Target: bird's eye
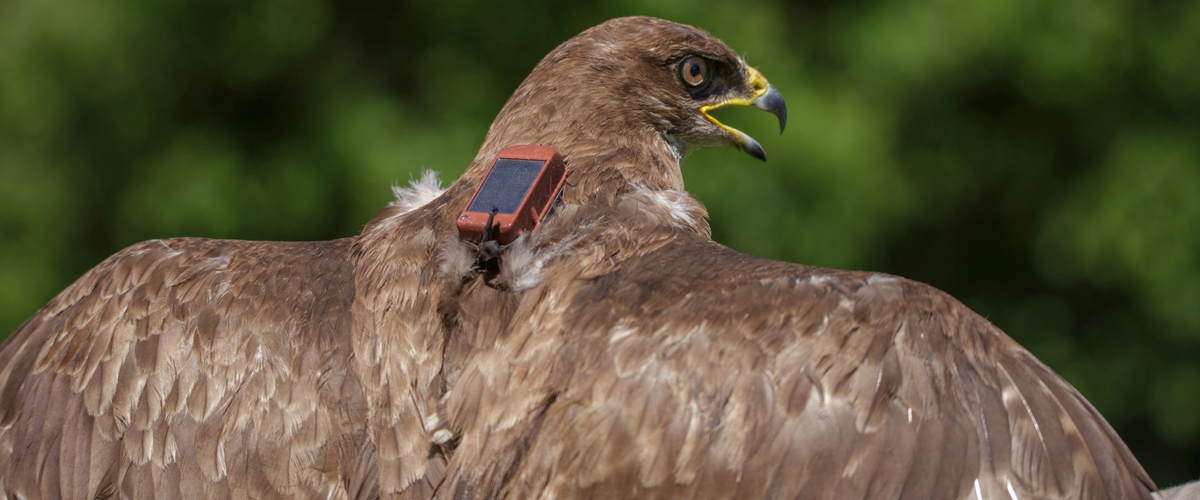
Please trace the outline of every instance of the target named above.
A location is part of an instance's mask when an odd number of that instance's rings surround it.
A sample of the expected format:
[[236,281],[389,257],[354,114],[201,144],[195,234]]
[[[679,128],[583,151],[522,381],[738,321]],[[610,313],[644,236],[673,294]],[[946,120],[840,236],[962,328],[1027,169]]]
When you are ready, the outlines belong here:
[[690,87],[697,87],[703,84],[708,80],[709,72],[706,61],[699,57],[694,56],[684,59],[680,64],[679,69],[681,78],[686,85]]

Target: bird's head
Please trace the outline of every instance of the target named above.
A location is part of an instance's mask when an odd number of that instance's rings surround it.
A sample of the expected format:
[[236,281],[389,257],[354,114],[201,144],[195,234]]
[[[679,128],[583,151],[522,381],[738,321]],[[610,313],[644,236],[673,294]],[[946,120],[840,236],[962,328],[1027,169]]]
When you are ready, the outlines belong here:
[[559,150],[569,163],[586,155],[607,157],[610,162],[642,150],[658,148],[671,154],[674,171],[689,152],[704,146],[734,146],[761,160],[765,160],[765,150],[751,136],[721,123],[710,113],[726,106],[751,106],[776,114],[782,131],[786,121],[786,108],[782,96],[763,76],[717,38],[699,29],[645,16],[614,19],[588,30],[562,44],[543,59],[512,96],[494,122],[479,159],[485,160],[509,145],[527,143],[549,145]]
[[766,160],[761,145],[747,134],[719,122],[711,113],[717,109],[728,106],[752,106],[771,112],[778,117],[781,133],[786,122],[786,106],[781,95],[760,72],[753,68],[722,42],[704,31],[691,27],[653,18],[630,17],[612,20],[585,32],[566,43],[544,60],[541,66],[552,72],[554,57],[575,59],[568,71],[591,76],[591,85],[586,85],[599,112],[619,113],[630,118],[629,127],[648,127],[663,135],[679,149],[682,156],[699,147],[732,145],[761,160]]

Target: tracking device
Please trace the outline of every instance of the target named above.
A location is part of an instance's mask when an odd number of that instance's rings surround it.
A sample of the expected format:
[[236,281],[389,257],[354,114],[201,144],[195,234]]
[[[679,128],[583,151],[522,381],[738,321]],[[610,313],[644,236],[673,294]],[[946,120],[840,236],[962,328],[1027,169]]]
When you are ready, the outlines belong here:
[[502,150],[489,168],[467,207],[458,218],[457,225],[462,238],[482,244],[492,238],[502,245],[510,243],[523,233],[534,230],[546,216],[565,184],[566,172],[561,156],[553,148],[535,145],[516,145]]

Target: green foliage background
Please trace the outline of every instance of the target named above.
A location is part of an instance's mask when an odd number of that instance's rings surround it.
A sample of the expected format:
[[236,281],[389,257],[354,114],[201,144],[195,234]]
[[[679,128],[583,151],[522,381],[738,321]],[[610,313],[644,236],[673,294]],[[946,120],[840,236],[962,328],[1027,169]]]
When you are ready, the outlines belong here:
[[451,181],[469,164],[495,112],[537,61],[558,43],[610,17],[643,13],[701,26],[743,53],[786,95],[792,116],[787,134],[776,138],[772,116],[731,110],[722,116],[760,139],[771,157],[764,165],[735,150],[700,150],[683,165],[689,188],[709,206],[716,240],[751,254],[811,264],[892,272],[944,288],[1003,328],[1078,387],[1116,427],[1161,486],[1200,476],[1200,56],[1200,2],[1113,0],[854,0],[839,2],[609,0],[582,6],[560,1],[382,0],[12,0],[0,3],[0,330],[7,333],[87,269],[118,249],[141,240],[177,236],[292,240],[352,236],[390,197],[389,187],[431,167]]

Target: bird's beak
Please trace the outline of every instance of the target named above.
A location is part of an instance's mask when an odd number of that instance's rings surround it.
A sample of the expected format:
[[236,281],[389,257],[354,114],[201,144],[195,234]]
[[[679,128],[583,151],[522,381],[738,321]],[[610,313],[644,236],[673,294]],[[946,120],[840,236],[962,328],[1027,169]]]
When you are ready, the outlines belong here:
[[709,112],[727,106],[746,106],[755,107],[770,112],[778,117],[781,135],[786,124],[787,116],[786,104],[777,89],[767,81],[760,72],[753,68],[748,68],[749,78],[748,83],[753,90],[751,98],[730,98],[714,104],[703,106],[699,109],[702,115],[712,123],[734,135],[741,149],[755,158],[765,161],[766,157],[765,152],[759,143],[748,135],[741,131],[723,124],[710,115]]

